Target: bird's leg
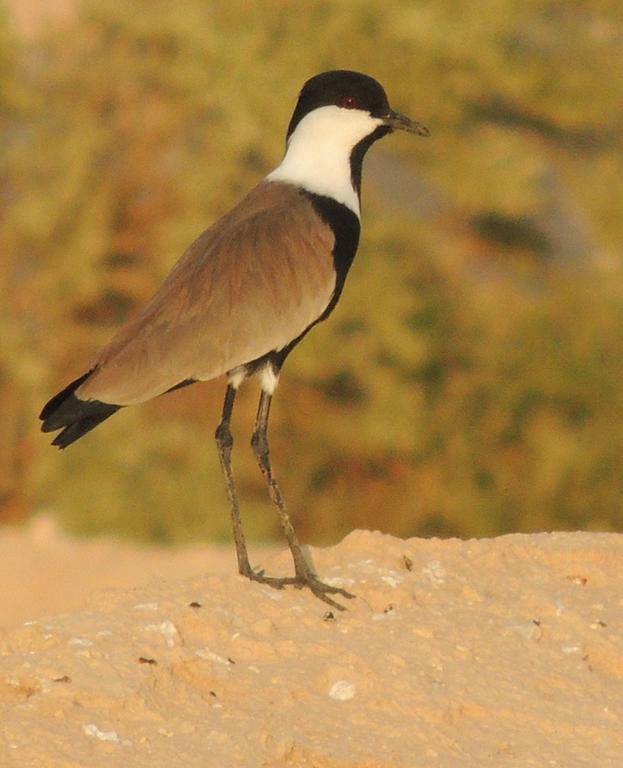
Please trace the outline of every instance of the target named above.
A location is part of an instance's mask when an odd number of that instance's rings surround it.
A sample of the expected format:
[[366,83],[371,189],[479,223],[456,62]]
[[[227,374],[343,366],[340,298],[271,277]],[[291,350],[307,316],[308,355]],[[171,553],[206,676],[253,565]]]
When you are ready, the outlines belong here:
[[299,587],[307,586],[315,595],[325,602],[340,610],[345,610],[342,606],[331,599],[328,594],[340,594],[348,598],[355,597],[343,589],[324,584],[317,578],[304,556],[301,547],[286,509],[280,489],[273,475],[271,466],[267,433],[268,421],[272,396],[268,393],[262,390],[253,434],[251,442],[260,468],[267,483],[270,496],[277,510],[282,528],[287,540],[294,562],[296,577],[279,579],[280,585],[293,584]]
[[233,439],[230,429],[230,422],[237,390],[229,384],[226,391],[221,421],[216,431],[215,435],[220,462],[225,480],[227,493],[230,504],[230,513],[237,556],[239,573],[248,577],[252,576],[253,572],[250,566],[240,514],[238,499],[231,464],[231,455],[233,444]]
[[233,445],[233,437],[230,430],[230,422],[237,390],[233,385],[228,385],[224,402],[221,421],[216,431],[215,435],[221,466],[225,480],[227,493],[230,504],[230,513],[237,557],[239,573],[250,579],[268,584],[276,588],[281,588],[287,583],[295,583],[294,579],[283,579],[264,576],[263,571],[255,572],[250,564],[241,518],[236,488],[231,463],[231,456]]

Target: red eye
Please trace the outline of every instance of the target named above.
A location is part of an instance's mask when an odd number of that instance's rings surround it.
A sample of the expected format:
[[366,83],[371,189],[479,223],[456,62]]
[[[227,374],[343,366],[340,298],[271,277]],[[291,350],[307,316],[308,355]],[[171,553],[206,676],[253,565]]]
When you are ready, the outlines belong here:
[[339,102],[340,107],[348,109],[352,109],[357,107],[357,103],[356,99],[352,96],[342,96]]

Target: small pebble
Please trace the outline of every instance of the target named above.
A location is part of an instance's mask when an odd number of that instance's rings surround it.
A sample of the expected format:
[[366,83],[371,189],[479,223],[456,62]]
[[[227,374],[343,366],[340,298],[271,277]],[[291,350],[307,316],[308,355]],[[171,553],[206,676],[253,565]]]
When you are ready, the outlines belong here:
[[114,730],[108,731],[101,731],[95,724],[91,723],[89,724],[84,724],[82,728],[85,734],[96,738],[102,741],[106,741],[119,742],[119,736]]
[[422,574],[433,584],[439,585],[444,583],[446,579],[447,573],[441,562],[437,560],[432,560],[427,565],[422,568]]
[[329,695],[332,699],[340,701],[346,701],[350,700],[355,696],[356,688],[355,684],[344,680],[339,680],[332,685],[329,691]]
[[148,631],[154,631],[158,632],[164,636],[168,647],[172,648],[175,644],[175,640],[178,634],[175,626],[169,619],[159,624],[150,624],[145,626],[144,629]]

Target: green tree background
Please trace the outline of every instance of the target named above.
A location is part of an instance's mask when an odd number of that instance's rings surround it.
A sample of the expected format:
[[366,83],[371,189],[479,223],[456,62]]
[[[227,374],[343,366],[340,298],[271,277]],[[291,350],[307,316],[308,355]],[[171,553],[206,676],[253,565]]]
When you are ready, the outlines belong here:
[[[85,533],[111,532],[164,541],[229,537],[228,514],[212,437],[221,408],[223,382],[200,384],[121,413],[64,454],[52,450],[35,419],[45,399],[78,374],[119,324],[147,300],[186,245],[281,159],[286,126],[299,88],[306,78],[327,68],[357,68],[379,78],[395,107],[430,126],[431,140],[396,135],[371,151],[364,176],[364,227],[361,247],[339,307],[288,359],[273,409],[272,458],[302,539],[330,543],[354,527],[376,528],[401,535],[482,535],[561,528],[623,530],[623,77],[623,12],[618,2],[422,0],[265,2],[136,0],[131,3],[83,0],[62,24],[42,24],[36,35],[20,35],[7,6],[0,16],[0,296],[0,520],[16,522],[39,510],[53,511],[69,529]],[[269,538],[279,529],[248,445],[258,391],[247,385],[235,416],[236,462],[248,529],[254,537]]]

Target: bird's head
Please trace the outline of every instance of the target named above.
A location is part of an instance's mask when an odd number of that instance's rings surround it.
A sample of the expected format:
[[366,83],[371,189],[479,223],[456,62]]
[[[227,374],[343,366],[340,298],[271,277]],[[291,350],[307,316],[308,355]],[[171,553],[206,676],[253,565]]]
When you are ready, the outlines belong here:
[[378,81],[367,75],[353,71],[337,70],[319,74],[308,80],[302,88],[288,128],[287,137],[288,141],[297,129],[304,128],[309,124],[320,130],[337,132],[345,134],[351,133],[354,144],[373,133],[379,138],[394,130],[402,130],[424,136],[428,136],[429,132],[422,124],[403,115],[391,108],[384,89]]
[[281,165],[266,178],[295,184],[308,191],[335,199],[359,215],[362,166],[364,155],[374,142],[391,132],[401,130],[427,137],[429,131],[421,124],[393,110],[382,86],[372,77],[354,71],[338,70],[318,74],[305,83],[300,93],[286,134],[286,153]]

